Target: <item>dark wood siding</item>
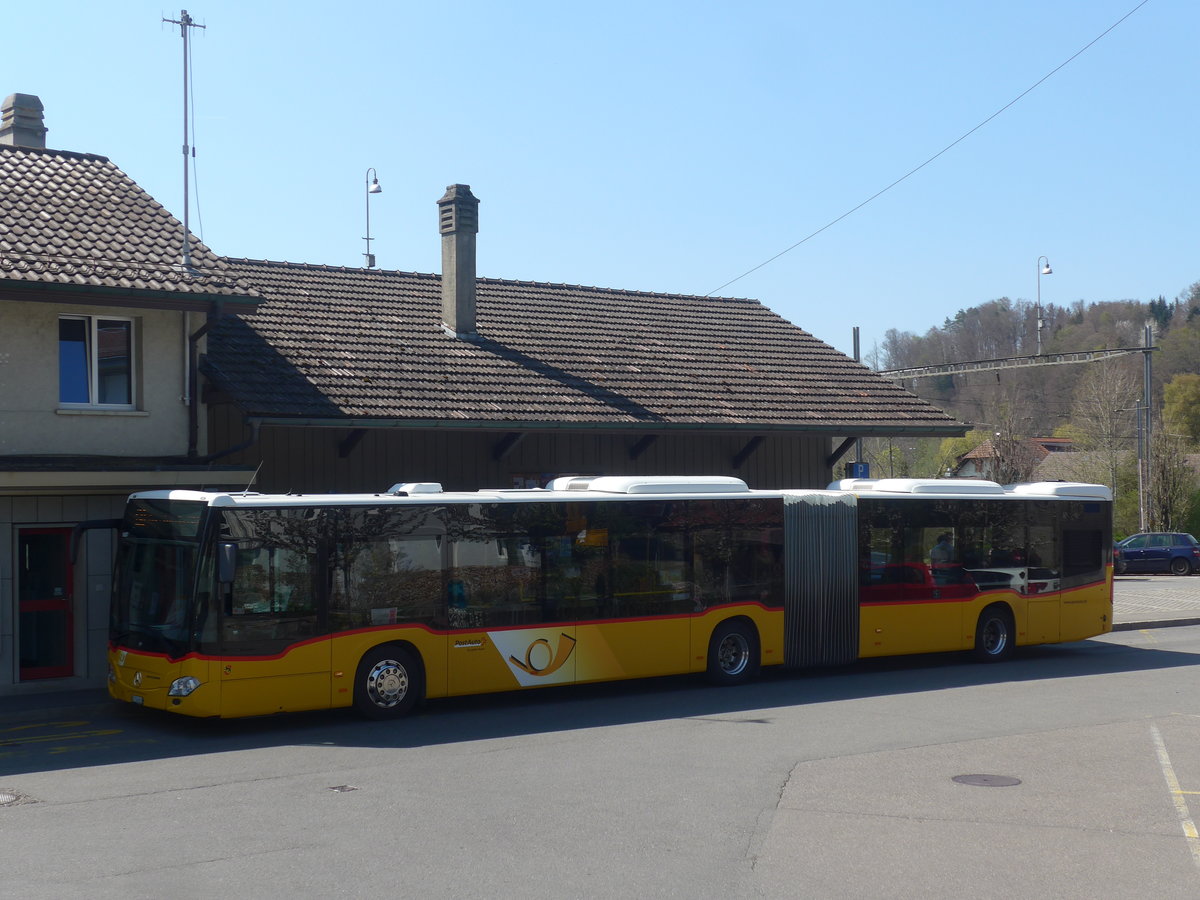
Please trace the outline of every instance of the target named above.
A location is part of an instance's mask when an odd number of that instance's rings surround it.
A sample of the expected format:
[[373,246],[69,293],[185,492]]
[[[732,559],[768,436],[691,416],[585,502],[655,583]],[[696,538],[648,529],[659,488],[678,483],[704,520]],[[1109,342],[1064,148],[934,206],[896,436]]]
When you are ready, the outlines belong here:
[[[500,461],[493,456],[508,432],[475,432],[448,430],[368,429],[355,441],[352,428],[263,427],[257,444],[220,462],[263,466],[255,488],[264,491],[336,492],[383,491],[399,481],[436,481],[449,490],[513,486],[515,477],[541,480],[557,474],[641,474],[736,475],[755,488],[824,488],[833,477],[826,463],[832,441],[822,436],[767,435],[738,469],[732,463],[755,434],[711,435],[702,432],[664,434],[633,460],[629,455],[642,435],[595,431],[561,431],[526,434]],[[210,408],[210,450],[216,452],[247,439],[250,434],[235,409],[225,405]]]

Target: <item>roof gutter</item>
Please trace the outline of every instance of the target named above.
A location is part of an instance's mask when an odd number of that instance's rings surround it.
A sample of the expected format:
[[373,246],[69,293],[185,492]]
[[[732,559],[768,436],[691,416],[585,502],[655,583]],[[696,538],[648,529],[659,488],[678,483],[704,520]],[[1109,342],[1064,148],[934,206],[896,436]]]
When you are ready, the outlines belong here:
[[476,431],[532,431],[604,431],[643,434],[649,432],[764,433],[862,437],[879,436],[956,437],[966,435],[970,426],[955,422],[938,425],[905,426],[901,425],[864,426],[847,423],[814,425],[766,423],[708,423],[642,422],[630,423],[596,422],[498,421],[425,419],[377,419],[265,416],[248,415],[246,420],[257,427],[313,427],[320,428]]
[[264,301],[261,297],[244,295],[143,289],[113,288],[104,286],[67,284],[52,282],[37,282],[6,278],[0,271],[0,287],[7,299],[41,302],[96,304],[105,302],[109,305],[137,308],[169,309],[191,311],[205,311],[216,301],[253,310]]

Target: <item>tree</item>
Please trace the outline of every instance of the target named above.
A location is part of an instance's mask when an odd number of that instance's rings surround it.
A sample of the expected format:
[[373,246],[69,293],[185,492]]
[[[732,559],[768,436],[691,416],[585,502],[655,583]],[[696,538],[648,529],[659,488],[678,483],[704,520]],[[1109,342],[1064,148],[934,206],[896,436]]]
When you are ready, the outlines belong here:
[[1104,474],[1100,481],[1116,491],[1118,487],[1118,471],[1123,461],[1133,454],[1135,447],[1135,404],[1141,392],[1140,377],[1133,362],[1126,357],[1090,364],[1078,383],[1072,405],[1071,418],[1076,434],[1076,446],[1078,451],[1092,454],[1103,466]]
[[1193,444],[1200,443],[1200,375],[1187,373],[1177,375],[1163,387],[1163,419],[1168,430],[1182,434]]
[[1157,330],[1160,334],[1164,332],[1169,328],[1174,312],[1174,308],[1173,304],[1169,304],[1161,294],[1157,299],[1149,301],[1148,306],[1149,313],[1157,325]]
[[1159,424],[1155,436],[1149,468],[1150,475],[1149,494],[1150,530],[1183,530],[1190,516],[1191,506],[1197,485],[1196,471],[1189,465],[1186,453],[1187,445],[1183,437],[1164,428]]

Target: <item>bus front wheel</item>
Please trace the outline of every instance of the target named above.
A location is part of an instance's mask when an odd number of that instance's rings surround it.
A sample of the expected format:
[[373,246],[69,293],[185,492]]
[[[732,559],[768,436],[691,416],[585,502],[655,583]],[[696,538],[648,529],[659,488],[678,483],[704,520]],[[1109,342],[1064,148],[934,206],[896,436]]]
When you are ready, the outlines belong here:
[[1004,606],[996,605],[986,608],[981,614],[977,624],[974,652],[976,659],[986,662],[998,662],[1008,659],[1012,654],[1015,644],[1015,628],[1011,612]]
[[399,718],[410,712],[419,700],[423,691],[423,673],[418,656],[404,647],[392,645],[376,648],[365,655],[358,666],[354,691],[354,705],[361,714],[373,719],[388,719]]
[[721,686],[740,684],[750,679],[757,673],[759,666],[759,638],[754,625],[746,619],[734,619],[722,623],[715,629],[710,641],[707,668],[707,678],[711,683]]

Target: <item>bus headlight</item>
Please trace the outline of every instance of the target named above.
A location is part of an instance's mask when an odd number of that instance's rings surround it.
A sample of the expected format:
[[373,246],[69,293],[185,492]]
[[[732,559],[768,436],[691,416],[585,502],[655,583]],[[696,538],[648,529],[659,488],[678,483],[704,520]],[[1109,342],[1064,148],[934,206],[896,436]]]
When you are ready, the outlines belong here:
[[186,676],[174,680],[172,683],[168,692],[168,696],[177,697],[181,697],[189,695],[202,685],[200,680],[192,676]]

